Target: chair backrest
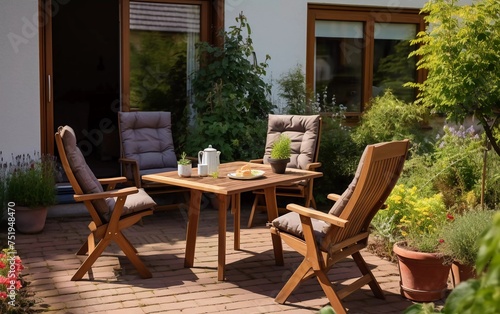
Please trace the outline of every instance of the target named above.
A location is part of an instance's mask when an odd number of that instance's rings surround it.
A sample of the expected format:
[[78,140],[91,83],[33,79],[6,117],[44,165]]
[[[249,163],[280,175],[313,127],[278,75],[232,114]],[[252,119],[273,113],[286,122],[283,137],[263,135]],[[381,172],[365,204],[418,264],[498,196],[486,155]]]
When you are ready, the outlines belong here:
[[291,140],[291,158],[286,167],[304,169],[310,163],[318,161],[321,131],[321,117],[318,115],[276,115],[270,114],[268,120],[268,127],[265,150],[263,162],[268,164],[268,160],[274,142],[278,139],[281,134],[287,135]]
[[171,128],[171,112],[119,112],[119,121],[120,137],[123,157],[137,160],[141,174],[150,169],[163,169],[168,168],[177,169],[177,161]]
[[[69,126],[60,126],[55,136],[57,146],[61,163],[73,189],[78,195],[103,192],[103,188],[87,164],[83,155],[78,147],[74,130]],[[109,214],[109,207],[103,199],[91,201],[102,218]],[[96,217],[92,217],[95,221]]]
[[331,209],[329,213],[349,221],[344,228],[337,227],[332,225],[328,227],[328,230],[323,231],[327,233],[322,242],[322,247],[326,247],[330,244],[334,244],[360,233],[368,231],[370,223],[377,211],[381,208],[397,182],[403,169],[404,164],[409,146],[408,140],[390,142],[368,145],[365,149],[361,158],[354,178],[349,186]]

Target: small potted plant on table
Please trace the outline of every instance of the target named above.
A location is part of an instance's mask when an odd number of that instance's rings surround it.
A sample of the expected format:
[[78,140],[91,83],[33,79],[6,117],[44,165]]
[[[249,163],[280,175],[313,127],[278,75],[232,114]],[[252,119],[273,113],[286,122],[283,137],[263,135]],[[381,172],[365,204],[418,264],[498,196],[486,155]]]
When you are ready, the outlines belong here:
[[192,171],[192,164],[191,160],[186,157],[187,156],[185,152],[184,151],[181,155],[181,159],[178,160],[178,175],[181,177],[191,177]]
[[281,134],[277,140],[273,144],[268,162],[270,163],[273,172],[281,174],[285,173],[286,167],[290,161],[291,151],[291,139],[287,136],[285,134]]

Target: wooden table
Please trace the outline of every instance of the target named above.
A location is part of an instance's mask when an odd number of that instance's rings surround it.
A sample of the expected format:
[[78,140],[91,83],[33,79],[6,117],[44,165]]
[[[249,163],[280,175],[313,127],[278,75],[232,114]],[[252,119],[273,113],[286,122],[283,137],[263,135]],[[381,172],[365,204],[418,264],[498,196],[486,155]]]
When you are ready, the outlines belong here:
[[[313,178],[321,177],[323,173],[296,169],[288,168],[285,174],[274,174],[269,165],[257,164],[251,164],[252,169],[266,171],[263,177],[251,180],[237,180],[228,178],[226,174],[234,172],[248,162],[231,162],[220,165],[217,179],[211,176],[205,177],[197,177],[197,169],[193,169],[193,176],[181,179],[175,171],[148,175],[144,175],[142,179],[156,182],[188,188],[191,190],[186,239],[186,251],[184,267],[193,267],[197,232],[200,212],[202,193],[207,192],[215,193],[219,201],[218,242],[218,280],[225,280],[226,238],[227,208],[230,196],[232,200],[235,224],[234,228],[235,242],[235,249],[239,249],[240,211],[240,194],[244,192],[263,189],[266,201],[269,222],[278,217],[278,210],[276,198],[276,186]],[[273,236],[272,240],[275,251],[276,264],[283,264],[283,256],[278,256],[276,252],[281,252],[281,241]]]

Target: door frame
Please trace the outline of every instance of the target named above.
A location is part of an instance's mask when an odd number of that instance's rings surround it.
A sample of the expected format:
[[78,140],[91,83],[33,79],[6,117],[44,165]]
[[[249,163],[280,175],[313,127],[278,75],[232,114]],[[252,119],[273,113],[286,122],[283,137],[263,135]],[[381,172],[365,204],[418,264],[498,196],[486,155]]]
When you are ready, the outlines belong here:
[[[57,13],[58,8],[52,6],[52,0],[38,0],[39,18],[39,59],[40,69],[39,73],[40,89],[40,133],[41,153],[46,154],[55,155],[54,127],[53,76],[52,25],[52,16]],[[203,6],[200,24],[202,28],[200,35],[200,40],[221,45],[223,42],[215,42],[217,38],[217,34],[224,26],[224,0],[133,0],[141,2],[158,2],[188,4],[199,4]],[[128,67],[129,62],[128,41],[128,32],[124,35],[123,29],[129,29],[129,4],[130,0],[119,0],[120,30],[120,36],[121,44],[120,52],[121,74],[120,81],[121,89],[120,93],[122,111],[127,111],[130,109],[129,104],[129,82],[130,78],[129,71],[125,71]]]

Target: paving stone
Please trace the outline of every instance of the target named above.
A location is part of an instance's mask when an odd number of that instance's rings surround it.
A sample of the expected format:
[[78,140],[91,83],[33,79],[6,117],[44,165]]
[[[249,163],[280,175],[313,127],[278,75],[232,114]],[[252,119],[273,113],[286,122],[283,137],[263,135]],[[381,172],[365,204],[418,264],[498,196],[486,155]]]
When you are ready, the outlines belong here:
[[[153,273],[153,278],[141,279],[132,265],[116,245],[110,246],[94,265],[91,275],[86,274],[80,282],[69,281],[85,257],[74,255],[88,236],[88,217],[49,217],[43,232],[36,235],[17,235],[16,248],[26,268],[24,274],[40,305],[47,305],[51,313],[261,313],[316,313],[329,302],[314,278],[306,282],[293,293],[284,305],[275,303],[274,298],[289,277],[302,260],[301,256],[284,245],[285,266],[275,266],[270,231],[264,226],[265,214],[257,214],[255,227],[247,229],[246,224],[249,214],[249,207],[242,210],[241,250],[233,250],[233,218],[229,213],[227,221],[226,282],[217,281],[217,250],[218,241],[217,210],[204,209],[201,214],[193,268],[184,268],[186,213],[178,210],[157,212],[154,216],[143,218],[143,225],[135,225],[123,232],[137,249],[144,262]],[[343,301],[351,313],[400,313],[412,303],[399,295],[399,273],[395,264],[364,251],[363,255],[377,278],[386,296],[386,300],[380,300],[374,297],[368,287],[355,292]],[[338,288],[342,285],[337,282],[360,273],[351,258],[337,264],[329,274]]]

